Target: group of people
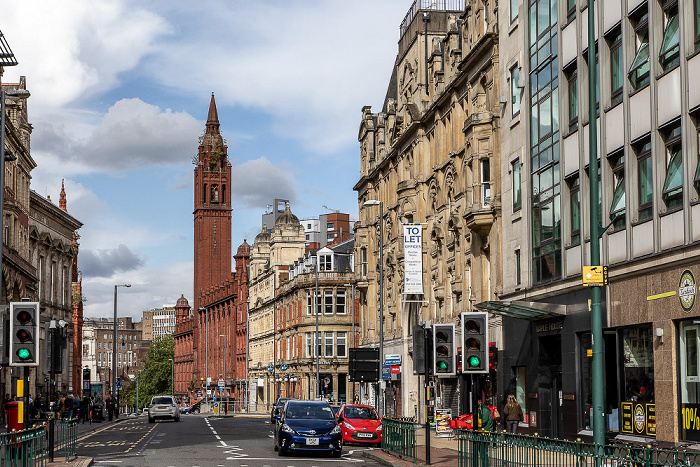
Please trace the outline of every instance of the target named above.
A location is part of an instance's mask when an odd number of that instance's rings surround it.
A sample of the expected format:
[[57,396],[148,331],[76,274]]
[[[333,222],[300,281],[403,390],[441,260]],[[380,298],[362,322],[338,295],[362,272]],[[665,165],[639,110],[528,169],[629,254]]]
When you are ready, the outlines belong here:
[[[507,432],[513,434],[517,433],[518,425],[523,419],[523,412],[521,407],[514,395],[510,394],[507,398],[506,403],[503,408],[503,416],[506,426]],[[500,420],[501,416],[496,407],[488,405],[479,398],[477,411],[478,425],[482,431],[490,432],[494,431],[495,426]]]
[[[108,394],[104,401],[101,395],[93,394],[92,396],[86,395],[81,399],[76,397],[70,393],[58,393],[56,399],[48,402],[40,395],[42,394],[37,394],[33,399],[31,395],[28,398],[28,409],[30,419],[46,419],[50,412],[54,418],[67,419],[77,418],[83,423],[87,422],[92,423],[93,417],[100,421],[102,420],[102,409],[106,408],[108,419],[111,421],[114,417],[118,417],[118,409],[113,399]],[[3,400],[3,407],[2,414],[4,417],[5,425],[7,428],[7,403],[15,400],[7,393]]]

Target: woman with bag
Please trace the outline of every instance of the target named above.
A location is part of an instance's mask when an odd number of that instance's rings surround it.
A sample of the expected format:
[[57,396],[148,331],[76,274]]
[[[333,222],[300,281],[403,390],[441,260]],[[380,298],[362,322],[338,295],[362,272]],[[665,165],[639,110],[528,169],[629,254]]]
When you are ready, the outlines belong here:
[[519,422],[523,420],[523,414],[522,409],[520,405],[517,401],[514,395],[510,394],[507,398],[507,402],[503,410],[503,412],[505,419],[507,431],[509,433],[516,434]]

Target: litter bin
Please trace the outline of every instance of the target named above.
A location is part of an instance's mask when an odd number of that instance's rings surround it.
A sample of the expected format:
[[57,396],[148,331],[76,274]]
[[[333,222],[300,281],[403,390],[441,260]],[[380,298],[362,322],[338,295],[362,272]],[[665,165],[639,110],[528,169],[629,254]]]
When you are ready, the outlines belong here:
[[96,422],[100,422],[104,420],[103,413],[103,404],[94,403],[92,409],[92,421]]

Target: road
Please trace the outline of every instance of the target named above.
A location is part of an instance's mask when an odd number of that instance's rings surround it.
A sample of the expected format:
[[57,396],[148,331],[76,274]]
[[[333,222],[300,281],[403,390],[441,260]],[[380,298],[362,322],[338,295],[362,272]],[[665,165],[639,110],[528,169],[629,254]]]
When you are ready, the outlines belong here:
[[279,456],[273,451],[272,428],[268,418],[239,416],[231,417],[219,417],[203,415],[183,415],[180,422],[164,421],[149,424],[144,415],[104,426],[79,438],[76,454],[94,458],[93,467],[243,467],[264,466],[277,467],[355,465],[372,467],[382,465],[362,456],[364,451],[378,448],[359,446],[345,446],[341,460],[322,455],[311,457],[296,455]]

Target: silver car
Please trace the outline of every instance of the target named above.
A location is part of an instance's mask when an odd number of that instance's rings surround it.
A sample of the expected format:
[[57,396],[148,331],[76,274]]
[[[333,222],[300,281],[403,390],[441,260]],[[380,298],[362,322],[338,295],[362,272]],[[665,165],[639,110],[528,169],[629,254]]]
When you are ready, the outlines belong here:
[[160,396],[154,396],[151,401],[148,407],[148,419],[149,423],[153,423],[157,419],[172,419],[178,423],[180,420],[180,414],[177,403],[171,395],[162,395]]

